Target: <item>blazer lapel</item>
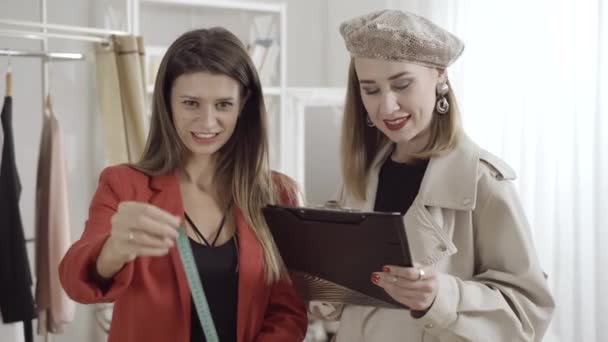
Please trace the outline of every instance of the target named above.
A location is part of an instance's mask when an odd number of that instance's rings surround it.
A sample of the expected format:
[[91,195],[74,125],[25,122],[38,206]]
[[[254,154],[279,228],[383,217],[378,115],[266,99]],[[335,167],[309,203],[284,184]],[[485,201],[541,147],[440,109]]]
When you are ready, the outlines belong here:
[[[181,191],[179,185],[179,180],[176,171],[167,175],[153,177],[151,180],[151,187],[155,192],[150,201],[150,203],[167,211],[176,216],[183,217],[184,213]],[[191,298],[190,291],[186,276],[177,247],[170,248],[169,254],[174,267],[176,279],[179,291],[180,304],[185,315],[186,319],[190,320],[191,310]]]

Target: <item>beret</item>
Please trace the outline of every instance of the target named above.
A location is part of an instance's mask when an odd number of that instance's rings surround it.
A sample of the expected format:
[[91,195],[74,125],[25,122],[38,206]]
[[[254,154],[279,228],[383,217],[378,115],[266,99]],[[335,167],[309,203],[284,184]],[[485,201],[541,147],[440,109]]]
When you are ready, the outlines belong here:
[[408,12],[396,10],[382,10],[351,19],[344,22],[340,25],[340,32],[344,40],[347,49],[353,58],[375,58],[393,61],[408,62],[430,67],[446,68],[454,62],[462,53],[464,49],[464,44],[459,38],[425,18]]

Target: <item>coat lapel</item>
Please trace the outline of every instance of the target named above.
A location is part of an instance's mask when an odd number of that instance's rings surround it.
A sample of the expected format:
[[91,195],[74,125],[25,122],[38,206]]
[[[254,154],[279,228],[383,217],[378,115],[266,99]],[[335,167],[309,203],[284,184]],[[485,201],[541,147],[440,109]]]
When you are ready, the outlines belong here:
[[447,221],[444,216],[453,211],[436,208],[428,208],[417,198],[412,204],[404,216],[403,220],[410,249],[410,254],[415,265],[429,265],[434,264],[445,257],[456,253],[457,249],[448,233],[448,229],[444,223]]
[[254,336],[248,336],[247,322],[251,322],[250,316],[252,312],[253,295],[256,293],[261,293],[258,288],[260,284],[264,284],[263,259],[263,255],[261,247],[257,238],[247,223],[240,209],[235,208],[236,228],[239,244],[239,273],[237,327],[237,341],[250,341]]
[[481,149],[469,138],[464,134],[454,149],[443,155],[431,158],[426,172],[422,181],[419,193],[419,199],[424,206],[444,208],[459,210],[473,210],[476,204],[477,184],[478,171],[480,160],[480,155]]
[[[421,184],[418,196],[416,197],[415,202],[421,202],[423,207],[434,207],[458,210],[473,210],[476,204],[477,182],[478,167],[480,158],[481,150],[471,139],[464,134],[454,149],[446,154],[431,158]],[[365,204],[360,204],[361,209],[369,210],[373,209],[375,201],[379,174],[384,163],[394,149],[394,144],[390,144],[379,151],[368,176],[368,180]]]

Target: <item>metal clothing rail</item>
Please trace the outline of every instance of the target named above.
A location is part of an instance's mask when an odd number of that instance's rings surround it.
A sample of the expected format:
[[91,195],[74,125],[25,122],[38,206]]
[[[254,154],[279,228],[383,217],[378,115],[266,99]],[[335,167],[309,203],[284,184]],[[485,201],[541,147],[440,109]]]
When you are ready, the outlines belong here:
[[0,24],[3,25],[44,29],[44,28],[55,31],[74,32],[74,33],[92,35],[98,36],[121,35],[129,34],[125,31],[111,30],[67,25],[50,24],[50,23],[45,24],[38,22],[27,21],[7,19],[0,19]]
[[85,58],[83,54],[77,53],[67,53],[49,52],[27,51],[14,50],[0,49],[0,56],[19,57],[26,57],[43,58],[48,60],[59,61],[63,61],[82,60]]
[[[125,35],[129,32],[114,30],[110,30],[86,27],[35,22],[7,19],[0,19],[0,35],[32,39],[37,39],[44,40],[48,38],[53,38],[73,40],[93,42],[108,42],[108,37],[112,35]],[[14,27],[29,28],[29,30],[23,29],[14,29]]]
[[44,41],[49,38],[54,38],[72,40],[81,41],[96,42],[101,43],[108,42],[108,38],[101,37],[82,35],[68,34],[54,33],[34,31],[20,30],[4,29],[0,29],[0,35],[4,36],[21,38],[32,39],[36,39]]

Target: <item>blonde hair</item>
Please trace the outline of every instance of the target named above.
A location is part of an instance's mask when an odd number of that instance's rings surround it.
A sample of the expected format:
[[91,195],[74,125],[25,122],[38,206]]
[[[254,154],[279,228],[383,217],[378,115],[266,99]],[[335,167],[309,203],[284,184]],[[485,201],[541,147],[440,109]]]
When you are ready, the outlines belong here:
[[182,164],[187,151],[177,133],[173,123],[170,102],[170,96],[173,83],[180,75],[196,72],[207,72],[226,75],[239,82],[242,88],[243,107],[232,136],[217,153],[214,181],[222,191],[218,191],[220,205],[226,210],[232,202],[241,210],[247,222],[255,234],[263,249],[265,275],[268,283],[276,282],[286,276],[286,269],[262,213],[262,208],[268,204],[274,204],[278,202],[293,201],[297,196],[297,188],[291,180],[284,176],[271,173],[269,165],[269,152],[267,118],[259,77],[251,60],[240,40],[230,32],[222,28],[193,30],[182,35],[170,46],[161,63],[155,83],[150,131],[142,158],[132,166],[152,176],[167,174],[172,172]]
[[[351,59],[349,70],[342,129],[341,148],[341,155],[342,173],[345,191],[362,200],[366,200],[367,177],[378,152],[385,146],[392,142],[379,130],[374,127],[369,127],[366,123],[367,114],[361,96],[359,82],[353,59]],[[416,158],[427,159],[442,154],[454,148],[462,131],[460,123],[460,115],[454,94],[451,85],[447,97],[450,107],[448,113],[441,115],[434,114],[430,124],[429,141],[422,149],[412,156]]]

